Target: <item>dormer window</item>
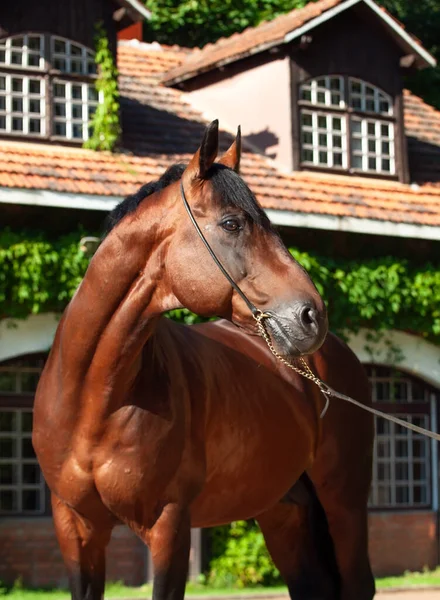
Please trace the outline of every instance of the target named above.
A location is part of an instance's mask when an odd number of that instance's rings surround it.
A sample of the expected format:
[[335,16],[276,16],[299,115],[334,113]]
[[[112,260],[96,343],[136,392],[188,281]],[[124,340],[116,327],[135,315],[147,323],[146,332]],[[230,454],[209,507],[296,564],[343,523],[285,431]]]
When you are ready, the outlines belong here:
[[0,40],[0,135],[23,136],[64,141],[83,141],[89,138],[89,124],[99,101],[98,94],[95,88],[96,70],[93,51],[82,45],[60,37],[40,34],[27,34]]
[[356,173],[367,173],[391,176],[396,174],[395,155],[395,121],[392,98],[376,87],[356,78],[334,75],[311,79],[300,86],[301,164],[305,167],[327,168]]

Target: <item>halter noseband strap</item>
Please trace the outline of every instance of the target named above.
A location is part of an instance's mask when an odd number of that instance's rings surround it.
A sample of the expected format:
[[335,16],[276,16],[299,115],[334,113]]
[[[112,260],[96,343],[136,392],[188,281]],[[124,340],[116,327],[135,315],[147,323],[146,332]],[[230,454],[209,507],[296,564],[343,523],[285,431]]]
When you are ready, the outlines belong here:
[[215,263],[234,289],[244,301],[254,316],[255,317],[264,313],[259,309],[251,302],[229,274],[215,254],[202,232],[194,217],[186,198],[182,181],[180,181],[180,188],[182,200],[192,223]]

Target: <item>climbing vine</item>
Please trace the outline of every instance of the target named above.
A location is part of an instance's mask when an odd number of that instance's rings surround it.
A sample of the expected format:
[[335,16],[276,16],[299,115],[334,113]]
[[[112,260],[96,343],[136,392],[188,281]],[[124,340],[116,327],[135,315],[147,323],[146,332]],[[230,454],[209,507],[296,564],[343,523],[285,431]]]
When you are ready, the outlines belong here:
[[[308,271],[328,305],[331,329],[340,335],[348,330],[356,332],[363,326],[377,331],[397,329],[416,333],[440,344],[440,262],[420,266],[399,258],[387,257],[364,260],[331,259],[326,257],[291,249],[292,254]],[[21,233],[7,231],[0,234],[0,317],[24,317],[28,314],[62,310],[72,296],[86,270],[89,259],[79,246],[79,241],[84,233],[78,232],[55,239],[49,239],[45,233]],[[192,323],[200,319],[184,309],[171,312],[171,317],[181,322]]]
[[117,143],[121,134],[120,118],[119,93],[117,79],[118,73],[116,68],[113,54],[110,48],[109,41],[102,22],[99,22],[96,26],[95,43],[95,61],[97,66],[98,74],[96,85],[100,100],[95,113],[90,124],[91,134],[88,140],[84,142],[84,147],[93,150],[103,150],[112,151]]

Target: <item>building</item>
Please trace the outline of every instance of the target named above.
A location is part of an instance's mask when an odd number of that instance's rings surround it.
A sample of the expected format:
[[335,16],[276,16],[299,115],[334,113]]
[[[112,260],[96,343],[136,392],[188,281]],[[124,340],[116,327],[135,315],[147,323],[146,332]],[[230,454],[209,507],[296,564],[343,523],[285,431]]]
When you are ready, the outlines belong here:
[[[90,232],[98,230],[105,211],[145,182],[158,177],[169,164],[186,160],[196,149],[207,121],[219,117],[225,145],[240,121],[247,147],[242,163],[242,174],[286,239],[308,249],[320,243],[341,254],[373,245],[385,254],[392,247],[427,261],[438,255],[440,235],[440,113],[403,88],[402,77],[406,70],[434,66],[434,58],[401,25],[371,0],[322,0],[198,51],[131,41],[116,42],[117,31],[147,15],[135,0],[95,0],[83,10],[72,0],[59,11],[51,0],[36,4],[21,0],[0,10],[0,221],[15,231],[44,230],[53,236],[75,230],[79,223]],[[47,491],[34,456],[30,438],[33,392],[58,321],[55,312],[37,312],[16,323],[4,317],[0,322],[0,532],[2,540],[0,578],[11,581],[20,574],[27,583],[42,585],[63,582],[64,574],[51,525]],[[393,425],[378,423],[371,505],[371,555],[376,574],[393,573],[439,564],[437,445]],[[349,339],[352,347],[368,367],[378,407],[436,429],[440,389],[440,348],[414,332],[392,330],[375,342],[364,329]],[[122,116],[122,150],[115,154],[91,152],[80,147],[88,135],[88,121],[99,100],[94,90],[93,33],[95,21],[103,20],[118,61]],[[123,528],[116,528],[109,552],[109,578],[140,584],[148,577],[148,557],[141,543]],[[192,565],[194,574],[200,561],[199,534],[195,531]],[[399,347],[403,356],[397,366],[389,349]]]

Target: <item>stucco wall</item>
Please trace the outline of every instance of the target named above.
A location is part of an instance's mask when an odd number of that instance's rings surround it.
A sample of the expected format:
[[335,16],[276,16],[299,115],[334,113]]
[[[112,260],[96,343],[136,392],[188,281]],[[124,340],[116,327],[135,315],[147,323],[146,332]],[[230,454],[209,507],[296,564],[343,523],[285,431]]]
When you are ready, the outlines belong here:
[[218,118],[221,125],[233,130],[240,124],[243,136],[287,169],[292,170],[291,104],[289,59],[285,57],[250,69],[188,93],[185,98],[196,108],[206,114],[210,118]]

